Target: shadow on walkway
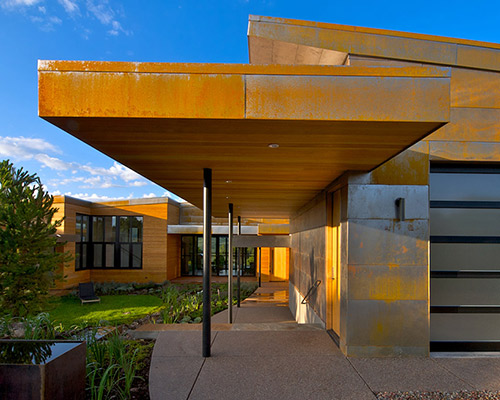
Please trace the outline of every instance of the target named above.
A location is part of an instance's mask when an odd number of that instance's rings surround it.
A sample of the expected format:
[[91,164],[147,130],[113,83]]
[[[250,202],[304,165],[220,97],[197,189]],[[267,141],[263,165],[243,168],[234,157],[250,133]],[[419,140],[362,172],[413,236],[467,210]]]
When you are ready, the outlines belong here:
[[413,391],[449,392],[463,390],[500,390],[500,358],[406,358],[356,359],[344,357],[325,331],[319,326],[296,323],[288,308],[288,283],[266,283],[241,304],[241,308],[234,307],[234,324],[227,324],[227,310],[212,317],[212,358],[201,357],[202,347],[201,326],[193,324],[156,326],[157,339],[152,358],[149,381],[151,400],[204,399],[224,400],[269,399],[375,399],[378,392]]

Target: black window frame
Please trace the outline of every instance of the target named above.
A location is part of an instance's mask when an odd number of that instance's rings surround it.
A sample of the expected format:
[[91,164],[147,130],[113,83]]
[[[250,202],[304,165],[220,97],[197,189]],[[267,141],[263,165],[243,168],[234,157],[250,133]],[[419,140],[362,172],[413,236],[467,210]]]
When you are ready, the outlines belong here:
[[[139,270],[143,269],[143,245],[144,217],[141,215],[91,215],[76,213],[77,222],[86,218],[88,222],[87,233],[87,241],[83,241],[83,230],[80,228],[80,238],[75,244],[75,271],[91,269],[102,270]],[[128,236],[127,240],[121,240],[120,230],[123,219],[140,221],[140,228],[133,223],[129,221]],[[94,240],[95,221],[102,219],[102,227],[101,240]],[[107,254],[106,247],[113,244],[113,265],[109,267],[106,258]],[[106,229],[106,218],[110,218],[112,224],[108,226],[114,227],[114,231],[112,240],[108,240]],[[128,260],[126,266],[122,266],[122,248],[128,248]],[[100,262],[95,263],[95,259],[97,246],[101,246]],[[139,229],[136,235],[131,234],[134,227]],[[87,246],[85,251],[83,245]]]
[[[181,276],[203,276],[203,262],[202,255],[203,235],[194,234],[188,235],[181,235]],[[227,276],[227,259],[228,253],[227,249],[228,241],[228,235],[212,235],[212,248],[215,239],[215,254],[212,250],[211,261],[212,276]],[[256,248],[242,248],[243,261],[242,272],[242,276],[256,277]],[[237,256],[237,248],[233,248],[233,274],[235,275]],[[184,239],[189,240],[189,250],[184,245]],[[190,266],[186,266],[188,262],[191,262]],[[198,244],[201,243],[201,251]],[[253,255],[253,263],[250,262]],[[225,250],[221,249],[225,245]]]

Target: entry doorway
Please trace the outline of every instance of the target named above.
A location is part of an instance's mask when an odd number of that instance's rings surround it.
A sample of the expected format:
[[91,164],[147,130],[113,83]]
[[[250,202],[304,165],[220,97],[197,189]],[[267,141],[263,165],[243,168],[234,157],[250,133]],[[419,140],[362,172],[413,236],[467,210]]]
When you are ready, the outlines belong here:
[[260,249],[259,255],[261,256],[260,262],[263,282],[283,282],[288,281],[289,277],[290,248],[275,247],[275,248],[264,247]]
[[342,190],[347,190],[344,188],[336,191],[329,196],[329,221],[327,229],[327,242],[329,243],[326,272],[326,294],[327,310],[326,327],[328,331],[337,342],[340,335],[340,294],[341,290],[340,283],[340,264],[341,242],[341,212]]
[[288,280],[289,252],[289,248],[271,248],[270,273],[270,282],[282,282]]

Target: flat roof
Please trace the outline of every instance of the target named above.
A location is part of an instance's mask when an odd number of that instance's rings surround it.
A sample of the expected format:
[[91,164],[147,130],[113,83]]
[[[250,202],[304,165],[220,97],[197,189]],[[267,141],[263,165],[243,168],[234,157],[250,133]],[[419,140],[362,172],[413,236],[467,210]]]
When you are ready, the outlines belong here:
[[74,61],[39,61],[39,116],[200,208],[202,204],[203,168],[213,168],[213,211],[215,216],[226,216],[228,203],[234,203],[235,214],[247,217],[288,218],[347,170],[370,171],[449,121],[449,69],[436,67],[388,68],[384,67],[362,68],[322,66],[129,63]]

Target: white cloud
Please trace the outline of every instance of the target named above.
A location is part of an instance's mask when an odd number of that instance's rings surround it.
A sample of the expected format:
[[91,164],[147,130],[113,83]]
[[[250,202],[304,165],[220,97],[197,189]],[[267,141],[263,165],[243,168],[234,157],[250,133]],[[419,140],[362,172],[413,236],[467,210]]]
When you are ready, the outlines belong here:
[[159,197],[156,194],[151,192],[152,193],[147,194],[143,194],[142,198],[152,198]]
[[29,7],[35,5],[43,0],[0,0],[0,6],[3,8],[12,8],[10,9],[21,7]]
[[110,176],[110,177],[119,178],[127,182],[143,179],[140,175],[128,168],[120,164],[115,161],[113,165],[108,169],[100,167],[93,167],[88,165],[84,165],[80,168],[93,175]]
[[[51,9],[51,3],[44,0],[0,0],[0,8],[15,12],[19,12],[24,14],[26,18],[37,24],[42,31],[49,31],[53,30],[55,25],[62,24],[64,16],[72,18],[72,22],[81,22],[79,29],[86,40],[92,31],[86,26],[94,19],[104,26],[108,34],[113,36],[117,36],[122,33],[129,36],[130,32],[124,29],[119,19],[123,17],[122,6],[112,7],[107,0],[56,0],[64,10],[66,15],[61,15],[62,11]],[[58,15],[53,15],[53,11],[59,11]]]
[[61,153],[56,147],[42,139],[34,138],[27,138],[22,136],[18,137],[0,137],[0,155],[6,157],[11,157],[15,159],[25,160],[33,158],[38,153],[45,152]]
[[135,187],[142,187],[147,185],[148,183],[145,181],[135,181],[131,182],[128,186]]
[[107,201],[124,200],[128,200],[134,198],[133,193],[126,197],[122,196],[118,197],[112,197],[104,195],[99,195],[95,193],[90,194],[86,193],[76,193],[68,192],[62,193],[57,190],[49,193],[52,195],[59,195],[63,194],[67,196],[95,202],[98,201]]
[[121,32],[127,34],[128,36],[129,32],[123,29],[119,21],[115,18],[116,14],[114,10],[109,6],[108,0],[87,0],[86,3],[87,10],[102,24],[111,28],[108,33],[113,36],[117,36]]
[[49,22],[53,24],[62,24],[62,20],[56,16],[51,16],[53,17],[49,17]]
[[[0,158],[9,158],[17,162],[21,161],[34,160],[39,162],[42,168],[47,168],[56,172],[48,182],[51,188],[58,188],[72,185],[81,189],[137,188],[146,186],[150,183],[137,173],[115,161],[109,168],[101,167],[95,167],[89,164],[84,165],[74,162],[69,162],[54,156],[54,153],[62,153],[59,149],[50,143],[40,138],[28,138],[20,136],[18,137],[0,137]],[[88,196],[93,195],[84,194]]]
[[79,8],[75,1],[71,0],[58,0],[59,4],[61,4],[67,13],[72,14],[79,12]]
[[54,157],[50,157],[49,155],[40,153],[35,155],[34,158],[38,161],[44,166],[54,170],[62,171],[74,168],[72,164],[71,164]]

